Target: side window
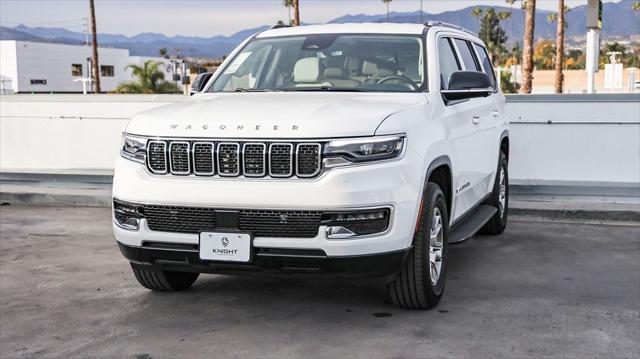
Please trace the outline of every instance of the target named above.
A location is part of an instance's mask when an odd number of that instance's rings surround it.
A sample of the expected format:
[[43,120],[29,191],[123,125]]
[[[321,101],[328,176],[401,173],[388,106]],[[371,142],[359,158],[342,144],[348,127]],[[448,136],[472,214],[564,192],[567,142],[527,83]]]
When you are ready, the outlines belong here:
[[463,62],[465,66],[466,71],[481,71],[475,60],[468,42],[464,40],[458,39],[454,39],[455,42]]
[[448,89],[449,83],[450,78],[453,73],[461,70],[461,67],[450,42],[449,38],[440,38],[438,42],[438,51],[439,65],[441,80],[441,89]]
[[479,61],[484,69],[484,71],[489,77],[494,88],[496,87],[496,83],[495,74],[489,57],[485,48],[479,45],[474,43],[474,46],[479,57]]

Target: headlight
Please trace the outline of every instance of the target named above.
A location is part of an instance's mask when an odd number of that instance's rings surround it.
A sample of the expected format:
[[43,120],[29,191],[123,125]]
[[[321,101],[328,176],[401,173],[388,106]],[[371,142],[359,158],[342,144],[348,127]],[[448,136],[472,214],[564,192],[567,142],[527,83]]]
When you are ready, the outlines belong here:
[[147,139],[139,137],[126,134],[123,134],[123,142],[120,153],[122,157],[137,162],[141,163],[145,163],[146,155],[147,143]]
[[402,152],[405,141],[405,137],[401,135],[395,135],[393,136],[381,136],[362,138],[333,140],[329,142],[325,147],[324,153],[325,157],[341,157],[352,162],[362,162],[382,160],[398,157]]

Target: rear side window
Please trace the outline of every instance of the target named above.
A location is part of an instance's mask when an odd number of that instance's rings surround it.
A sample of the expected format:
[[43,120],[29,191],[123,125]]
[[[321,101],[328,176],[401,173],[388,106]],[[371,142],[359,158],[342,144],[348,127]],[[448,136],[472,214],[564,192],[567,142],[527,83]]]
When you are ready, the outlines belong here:
[[461,70],[461,67],[449,40],[448,38],[440,38],[438,42],[438,49],[439,65],[441,80],[441,89],[449,89],[449,82],[450,78],[453,73]]
[[474,56],[468,42],[464,40],[458,39],[454,39],[455,42],[463,62],[465,66],[466,71],[480,71],[480,69],[475,61]]
[[485,72],[490,79],[493,87],[496,88],[496,83],[495,74],[493,70],[492,65],[485,48],[477,44],[474,44],[477,53],[479,57],[479,60],[483,67]]

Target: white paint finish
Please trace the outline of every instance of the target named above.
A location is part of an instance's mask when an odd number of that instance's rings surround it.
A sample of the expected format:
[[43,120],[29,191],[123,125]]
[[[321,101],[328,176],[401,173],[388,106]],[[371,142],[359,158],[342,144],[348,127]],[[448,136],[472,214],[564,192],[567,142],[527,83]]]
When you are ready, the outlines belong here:
[[[87,60],[91,55],[91,48],[87,46],[8,40],[0,41],[2,53],[1,57],[0,74],[11,78],[14,91],[23,93],[36,92],[82,92],[82,84],[75,80],[81,76],[72,76],[72,64],[82,64],[83,76],[88,76],[88,67]],[[167,63],[167,59],[133,56],[129,56],[129,49],[106,48],[100,47],[98,50],[100,66],[114,66],[114,77],[101,76],[101,85],[102,91],[109,92],[122,82],[131,80],[131,70],[126,67],[131,64],[140,65],[150,59]],[[46,85],[37,85],[31,84],[31,79],[46,80]],[[163,65],[162,70],[168,80],[171,76]]]
[[205,94],[193,99],[144,113],[134,117],[127,127],[127,133],[150,136],[203,137],[230,138],[315,138],[361,136],[373,135],[378,125],[389,115],[399,111],[425,102],[425,94],[415,93],[341,93],[311,92],[259,92],[255,93],[235,93]]
[[16,56],[16,41],[0,41],[0,76],[2,76],[2,80],[10,79],[10,83],[5,83],[5,89],[11,89],[12,92],[16,92],[17,86],[18,69],[17,65]]
[[[574,102],[569,100],[561,102],[512,102],[506,104],[507,115],[512,121],[510,126],[511,146],[510,176],[513,183],[543,183],[548,181],[579,182],[588,181],[620,183],[640,183],[640,104],[636,102],[599,101],[595,102]],[[88,172],[93,169],[113,170],[115,157],[120,144],[120,132],[128,118],[141,111],[174,102],[188,100],[183,96],[157,95],[103,95],[93,96],[71,95],[15,95],[0,97],[0,171],[77,170]],[[75,147],[71,148],[58,138],[70,140],[81,135],[90,146],[85,148]],[[382,124],[377,134],[398,132],[398,127],[390,119]],[[87,151],[91,148],[109,149],[108,156],[101,156]],[[549,120],[553,122],[570,122],[570,124],[543,124]],[[433,148],[434,155],[442,149]],[[440,131],[436,127],[427,131]]]

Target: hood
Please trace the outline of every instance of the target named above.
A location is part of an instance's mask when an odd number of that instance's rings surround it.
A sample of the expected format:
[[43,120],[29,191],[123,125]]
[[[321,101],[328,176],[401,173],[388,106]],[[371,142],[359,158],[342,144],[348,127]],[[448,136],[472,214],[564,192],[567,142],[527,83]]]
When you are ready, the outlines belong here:
[[421,93],[287,92],[266,92],[262,93],[230,93],[197,95],[186,101],[156,108],[137,115],[128,123],[126,133],[148,136],[230,138],[313,138],[359,136],[373,135],[379,124],[387,117],[392,114],[427,101],[425,95]]

